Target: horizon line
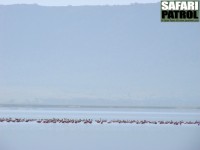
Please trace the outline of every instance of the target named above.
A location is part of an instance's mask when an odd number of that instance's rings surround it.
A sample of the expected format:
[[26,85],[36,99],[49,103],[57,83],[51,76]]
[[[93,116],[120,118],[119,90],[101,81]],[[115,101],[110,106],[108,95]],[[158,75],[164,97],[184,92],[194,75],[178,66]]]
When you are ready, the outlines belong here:
[[157,2],[147,2],[149,3],[141,2],[137,2],[126,4],[83,4],[75,5],[71,4],[65,5],[47,5],[35,3],[21,3],[5,4],[1,4],[0,2],[0,6],[6,6],[21,5],[33,5],[45,7],[70,7],[85,6],[128,6],[139,5],[143,5],[156,4],[160,3],[159,1]]
[[1,108],[33,108],[61,108],[59,109],[66,108],[93,108],[97,109],[99,108],[110,109],[108,108],[117,109],[159,109],[174,110],[172,109],[179,110],[200,110],[200,106],[189,106],[191,107],[185,106],[138,106],[130,106],[124,105],[126,106],[112,105],[75,105],[77,104],[71,105],[61,105],[55,104],[57,105],[51,104],[48,105],[44,104],[2,104],[1,102],[0,107]]

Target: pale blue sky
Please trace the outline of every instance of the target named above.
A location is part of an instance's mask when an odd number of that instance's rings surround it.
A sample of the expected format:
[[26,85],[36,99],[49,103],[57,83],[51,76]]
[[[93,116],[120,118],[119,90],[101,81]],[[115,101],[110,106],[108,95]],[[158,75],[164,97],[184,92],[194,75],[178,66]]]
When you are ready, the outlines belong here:
[[31,4],[36,3],[40,5],[49,5],[53,6],[74,5],[100,5],[111,4],[109,5],[118,4],[124,5],[137,2],[140,3],[147,3],[158,2],[158,0],[0,0],[0,4],[17,4],[21,3],[26,4]]
[[129,100],[134,102],[138,100],[145,105],[154,102],[154,104],[176,104],[184,101],[184,105],[200,105],[200,42],[199,44],[200,27],[200,23],[160,23],[160,4],[147,4],[145,5],[138,5],[107,7],[40,7],[36,5],[28,5],[0,6],[0,98],[0,102],[19,101],[29,102],[39,99],[43,100],[72,99],[90,99]]

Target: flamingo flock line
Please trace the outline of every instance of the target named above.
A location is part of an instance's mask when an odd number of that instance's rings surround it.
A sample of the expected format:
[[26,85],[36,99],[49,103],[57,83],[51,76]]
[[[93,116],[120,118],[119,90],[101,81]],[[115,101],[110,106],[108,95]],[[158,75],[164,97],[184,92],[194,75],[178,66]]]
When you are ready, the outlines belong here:
[[36,119],[18,118],[0,118],[0,123],[6,122],[7,123],[28,123],[32,122],[44,124],[54,124],[58,123],[67,124],[81,124],[79,123],[86,124],[91,124],[95,123],[98,124],[152,124],[159,125],[157,124],[164,125],[196,125],[200,126],[200,121],[164,121],[159,121],[141,120],[122,120],[116,119],[116,120],[98,119],[95,120],[91,119],[71,119],[65,118],[61,119],[57,118],[47,119]]

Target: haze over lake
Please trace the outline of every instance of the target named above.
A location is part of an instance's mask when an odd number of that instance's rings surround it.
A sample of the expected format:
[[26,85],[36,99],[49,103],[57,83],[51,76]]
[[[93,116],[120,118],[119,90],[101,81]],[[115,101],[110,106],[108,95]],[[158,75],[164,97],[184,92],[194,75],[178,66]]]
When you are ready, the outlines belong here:
[[200,106],[200,44],[199,40],[200,30],[200,23],[160,23],[160,6],[157,2],[156,4],[136,4],[125,6],[83,6],[49,7],[34,5],[0,5],[0,103],[21,104],[47,104],[68,105],[78,104],[113,105],[144,106],[183,106],[196,107]]

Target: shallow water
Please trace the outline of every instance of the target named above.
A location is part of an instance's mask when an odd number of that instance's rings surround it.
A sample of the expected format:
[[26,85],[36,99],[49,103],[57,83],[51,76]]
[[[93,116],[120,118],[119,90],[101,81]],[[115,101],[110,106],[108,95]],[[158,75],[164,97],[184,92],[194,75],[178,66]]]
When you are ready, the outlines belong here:
[[64,118],[95,119],[100,119],[98,118],[107,119],[133,119],[146,120],[144,119],[153,120],[165,120],[182,121],[180,120],[189,121],[193,121],[200,120],[200,109],[196,108],[181,108],[165,107],[167,108],[161,107],[162,108],[156,107],[121,107],[111,106],[107,107],[101,106],[102,107],[88,106],[72,106],[70,105],[61,107],[55,106],[33,106],[35,107],[28,106],[24,106],[18,107],[14,105],[10,107],[0,107],[0,117],[3,118],[3,117],[8,118],[10,117],[15,118],[36,118],[34,119],[43,118]]
[[[4,122],[0,124],[0,150],[41,150],[45,149],[52,150],[58,149],[59,150],[64,150],[68,149],[73,150],[85,149],[89,150],[112,149],[119,150],[126,149],[131,150],[135,149],[146,150],[188,150],[200,150],[200,126],[196,125],[180,125],[176,126],[174,125],[130,124],[39,124],[34,122],[24,123],[10,123]],[[0,109],[0,118],[33,118],[37,119],[48,118],[63,118],[100,119],[98,118],[107,119],[121,119],[156,120],[193,121],[200,120],[200,113],[198,109],[142,109],[144,108],[136,109],[119,108],[117,109],[101,108],[44,108],[40,107],[36,108],[7,108],[5,107]]]

